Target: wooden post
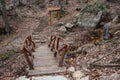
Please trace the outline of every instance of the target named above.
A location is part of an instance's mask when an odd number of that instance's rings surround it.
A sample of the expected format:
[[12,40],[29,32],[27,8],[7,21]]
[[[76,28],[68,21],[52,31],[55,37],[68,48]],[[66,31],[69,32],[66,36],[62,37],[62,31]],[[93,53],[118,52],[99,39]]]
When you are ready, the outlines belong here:
[[50,42],[48,46],[49,48],[51,46],[52,38],[53,36],[50,37]]
[[57,37],[55,35],[52,40],[52,44],[51,48],[52,46],[51,50],[52,52],[54,48],[55,50],[55,42]]
[[57,11],[57,15],[58,21],[59,23],[60,17],[60,11]]
[[57,12],[57,18],[59,22],[60,18],[60,8],[59,7],[57,8],[48,8],[49,20],[49,24],[52,25],[52,12]]
[[60,54],[62,54],[59,59],[59,65],[57,66],[62,67],[63,65],[64,57],[67,50],[67,46],[66,44],[60,52]]
[[48,15],[49,13],[49,24],[52,25],[52,18],[51,11],[49,11]]
[[26,59],[26,61],[27,61],[30,68],[30,69],[34,69],[33,66],[33,65],[28,56],[27,52],[22,50],[23,53]]
[[54,57],[55,57],[60,54],[58,54],[59,43],[59,39],[61,38],[57,37],[56,36],[55,45],[55,50]]
[[61,39],[57,37],[55,43],[55,49],[58,50],[59,46],[59,39]]

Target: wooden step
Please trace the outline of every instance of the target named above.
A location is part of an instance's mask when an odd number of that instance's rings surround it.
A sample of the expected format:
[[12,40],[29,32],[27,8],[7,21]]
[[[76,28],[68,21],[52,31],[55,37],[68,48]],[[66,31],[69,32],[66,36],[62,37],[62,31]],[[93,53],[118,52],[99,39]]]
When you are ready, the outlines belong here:
[[28,76],[35,76],[48,75],[57,73],[61,73],[66,72],[66,69],[62,68],[64,69],[58,70],[49,70],[45,71],[35,70],[29,70]]
[[58,64],[57,63],[54,63],[50,64],[42,64],[38,66],[39,65],[34,66],[35,71],[36,69],[39,70],[43,70],[41,71],[48,70],[58,70],[62,68],[63,67],[58,67]]
[[40,43],[42,41],[40,40],[34,40],[35,43]]
[[53,52],[48,48],[46,49],[42,48],[40,49],[36,49],[35,52]]
[[55,63],[43,63],[45,64],[41,63],[34,63],[34,68],[39,67],[44,67],[44,68],[53,66],[58,67],[58,65],[55,61]]
[[55,59],[57,58],[53,56],[46,56],[48,57],[42,56],[34,56],[34,58],[39,60],[42,59],[42,60],[47,59],[47,60],[50,59],[48,60]]
[[40,33],[40,32],[35,31],[31,34],[34,35],[36,35]]
[[37,53],[32,54],[36,57],[42,57],[53,56],[53,53],[47,53],[49,54],[40,52],[38,53]]
[[36,34],[32,34],[32,37],[40,37],[39,33],[34,33]]
[[41,39],[38,37],[32,37],[33,41]]

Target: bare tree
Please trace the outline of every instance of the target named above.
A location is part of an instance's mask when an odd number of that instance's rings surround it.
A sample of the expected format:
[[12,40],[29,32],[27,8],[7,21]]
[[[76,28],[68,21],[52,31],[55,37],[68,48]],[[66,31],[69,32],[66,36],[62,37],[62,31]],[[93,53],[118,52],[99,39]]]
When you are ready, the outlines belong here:
[[8,34],[10,33],[10,30],[8,20],[7,13],[5,0],[0,0],[1,4],[2,16],[4,23],[5,32]]
[[13,13],[12,13],[14,16],[14,20],[16,16],[16,0],[11,0],[10,3],[12,10]]
[[23,5],[22,0],[19,0],[19,4],[20,6]]

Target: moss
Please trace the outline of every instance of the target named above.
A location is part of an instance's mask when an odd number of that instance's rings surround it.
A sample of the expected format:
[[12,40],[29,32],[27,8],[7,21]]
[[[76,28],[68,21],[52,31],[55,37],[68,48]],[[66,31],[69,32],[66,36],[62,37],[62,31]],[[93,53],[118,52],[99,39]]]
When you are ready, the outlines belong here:
[[13,50],[10,50],[4,53],[0,54],[0,60],[5,60],[16,54],[17,53]]

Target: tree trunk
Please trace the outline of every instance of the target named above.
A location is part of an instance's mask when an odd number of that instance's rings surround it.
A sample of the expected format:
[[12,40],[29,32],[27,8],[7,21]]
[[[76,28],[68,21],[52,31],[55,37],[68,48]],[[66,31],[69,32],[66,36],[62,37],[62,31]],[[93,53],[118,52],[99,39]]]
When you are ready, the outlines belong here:
[[14,21],[16,18],[16,0],[11,0],[11,6],[12,4],[11,8],[12,6],[12,12],[14,13],[12,13],[14,17]]
[[7,16],[6,5],[5,0],[0,0],[1,2],[1,4],[2,16],[4,23],[6,33],[9,34],[10,32],[10,30],[8,20]]
[[22,0],[19,0],[19,4],[20,6],[23,5]]

